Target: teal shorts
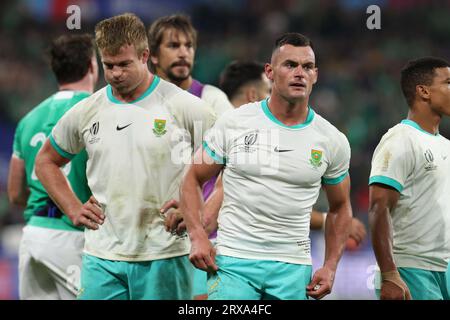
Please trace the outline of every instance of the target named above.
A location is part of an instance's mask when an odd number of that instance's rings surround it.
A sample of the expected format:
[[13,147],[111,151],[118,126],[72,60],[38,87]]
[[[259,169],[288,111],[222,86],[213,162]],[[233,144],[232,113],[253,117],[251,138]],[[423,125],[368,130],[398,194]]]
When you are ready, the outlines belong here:
[[107,260],[84,254],[82,260],[81,283],[81,288],[78,295],[78,299],[85,300],[167,300],[192,299],[192,284],[193,270],[187,255],[178,257],[149,261],[135,262],[117,261]]
[[312,266],[265,260],[244,259],[226,256],[216,256],[216,263],[219,269],[217,272],[208,274],[208,279],[207,283],[209,300],[307,300],[306,287],[310,282],[312,271]]
[[447,268],[446,274],[445,278],[446,277],[447,292],[449,293],[450,291],[450,262]]
[[[449,296],[445,272],[433,271],[415,268],[399,267],[398,270],[403,281],[405,282],[409,289],[413,300],[449,300]],[[377,298],[380,298],[380,285],[378,285],[376,291]],[[382,281],[379,278],[378,282]]]
[[207,272],[201,270],[194,267],[193,286],[193,294],[194,298],[197,296],[203,295],[207,295]]

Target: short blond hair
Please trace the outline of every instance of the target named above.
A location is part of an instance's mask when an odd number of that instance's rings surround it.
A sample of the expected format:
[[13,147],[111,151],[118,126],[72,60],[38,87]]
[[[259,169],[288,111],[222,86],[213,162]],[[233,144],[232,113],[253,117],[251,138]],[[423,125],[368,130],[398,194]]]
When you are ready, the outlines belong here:
[[139,57],[143,53],[145,49],[148,49],[148,40],[144,24],[139,17],[131,13],[127,13],[116,16],[100,21],[95,28],[95,40],[98,48],[103,51],[109,54],[114,55],[118,54],[121,47],[125,45],[134,45],[134,46]]

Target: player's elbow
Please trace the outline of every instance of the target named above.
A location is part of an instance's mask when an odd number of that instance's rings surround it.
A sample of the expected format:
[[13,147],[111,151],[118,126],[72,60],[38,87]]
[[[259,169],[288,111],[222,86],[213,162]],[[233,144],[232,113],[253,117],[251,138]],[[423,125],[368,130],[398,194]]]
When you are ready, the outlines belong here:
[[10,203],[17,206],[24,206],[26,203],[20,193],[16,191],[8,191],[8,198]]
[[8,189],[8,199],[11,204],[21,207],[25,207],[27,203],[28,197],[28,193],[29,195],[28,189],[24,190],[17,188],[9,186]]
[[35,160],[35,171],[36,175],[41,182],[46,170],[46,168],[50,162],[49,159],[45,153],[41,150],[38,154]]

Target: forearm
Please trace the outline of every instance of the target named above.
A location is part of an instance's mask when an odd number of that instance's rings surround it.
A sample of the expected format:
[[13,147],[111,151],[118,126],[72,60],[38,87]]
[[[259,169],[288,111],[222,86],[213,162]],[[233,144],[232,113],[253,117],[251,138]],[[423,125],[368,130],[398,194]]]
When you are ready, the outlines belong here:
[[75,195],[61,169],[55,164],[50,161],[36,161],[36,174],[46,190],[50,197],[61,210],[70,217],[72,212],[74,212],[82,206],[82,204],[79,199]]
[[191,240],[195,240],[201,238],[208,238],[201,221],[201,212],[203,205],[202,195],[200,182],[199,182],[191,171],[188,171],[184,179],[181,190],[181,210],[183,213],[186,226],[189,236]]
[[350,232],[352,216],[352,212],[350,202],[343,204],[335,210],[330,210],[327,216],[325,227],[325,238],[326,246],[324,266],[328,266],[335,271],[338,263],[343,253]]
[[375,204],[369,211],[369,215],[372,238],[372,244],[376,259],[381,271],[384,272],[396,270],[392,249],[393,245],[392,225],[389,208],[386,206]]
[[221,207],[223,199],[223,188],[216,188],[206,202],[203,211],[203,225],[208,235],[217,230],[218,224],[218,217],[219,211]]

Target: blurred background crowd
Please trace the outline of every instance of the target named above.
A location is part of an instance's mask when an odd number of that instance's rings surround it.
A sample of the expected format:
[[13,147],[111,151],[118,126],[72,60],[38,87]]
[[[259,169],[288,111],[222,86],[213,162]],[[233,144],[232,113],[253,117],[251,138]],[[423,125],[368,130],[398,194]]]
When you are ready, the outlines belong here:
[[[286,31],[300,32],[310,37],[314,43],[320,78],[313,91],[311,104],[313,108],[347,135],[352,149],[352,156],[350,172],[352,180],[352,201],[354,214],[367,225],[368,181],[372,153],[381,136],[391,127],[406,117],[408,110],[400,89],[400,71],[407,61],[420,56],[433,55],[450,59],[450,0],[244,0],[56,0],[2,0],[0,4],[0,279],[0,299],[17,299],[17,245],[23,220],[19,210],[9,205],[6,192],[7,176],[15,125],[28,111],[56,90],[56,82],[49,69],[44,53],[52,37],[69,32],[93,32],[95,23],[104,18],[125,12],[134,12],[148,25],[159,16],[182,12],[190,15],[199,35],[193,76],[202,82],[217,85],[220,73],[229,62],[235,59],[268,61],[273,43],[277,36]],[[359,248],[346,252],[336,278],[335,291],[328,299],[375,299],[371,282],[375,261],[368,238]],[[66,26],[67,6],[75,4],[81,8],[81,30],[68,30]],[[365,11],[369,5],[377,5],[381,10],[381,30],[368,30],[366,23],[370,15]],[[315,265],[319,265],[323,255],[322,233],[314,232],[312,249]],[[444,121],[440,131],[443,136],[450,137],[450,122]],[[319,200],[318,209],[327,210],[326,204]],[[97,88],[106,84],[102,78]]]

